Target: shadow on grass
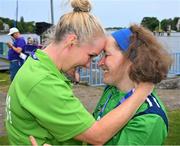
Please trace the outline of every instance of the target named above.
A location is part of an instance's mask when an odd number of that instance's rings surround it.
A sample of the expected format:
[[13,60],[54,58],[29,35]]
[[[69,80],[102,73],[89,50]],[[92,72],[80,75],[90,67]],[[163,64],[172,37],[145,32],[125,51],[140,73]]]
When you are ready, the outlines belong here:
[[9,145],[9,144],[7,136],[4,136],[0,137],[0,145]]

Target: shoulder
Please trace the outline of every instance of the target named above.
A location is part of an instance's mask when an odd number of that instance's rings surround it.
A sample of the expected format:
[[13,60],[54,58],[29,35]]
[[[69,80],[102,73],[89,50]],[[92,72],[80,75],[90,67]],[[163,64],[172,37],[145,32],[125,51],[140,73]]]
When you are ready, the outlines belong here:
[[159,145],[163,143],[167,135],[166,125],[165,124],[163,120],[160,116],[152,114],[147,114],[145,115],[144,115],[136,117],[128,122],[128,123],[123,129],[120,134],[119,142],[123,144],[140,144],[140,145],[144,144],[146,145],[151,144],[155,144]]
[[20,47],[24,46],[26,43],[24,38],[22,37],[20,37],[16,39],[15,44],[20,45]]
[[24,37],[20,37],[15,40],[20,41],[25,42],[25,41]]
[[110,92],[115,89],[117,88],[111,85],[106,85],[104,88],[103,93]]

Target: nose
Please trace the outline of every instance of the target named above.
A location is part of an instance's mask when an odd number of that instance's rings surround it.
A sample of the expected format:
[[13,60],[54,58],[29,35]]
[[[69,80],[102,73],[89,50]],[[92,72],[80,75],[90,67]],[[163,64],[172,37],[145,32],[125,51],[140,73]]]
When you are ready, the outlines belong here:
[[105,57],[102,57],[98,63],[98,65],[99,67],[105,64]]

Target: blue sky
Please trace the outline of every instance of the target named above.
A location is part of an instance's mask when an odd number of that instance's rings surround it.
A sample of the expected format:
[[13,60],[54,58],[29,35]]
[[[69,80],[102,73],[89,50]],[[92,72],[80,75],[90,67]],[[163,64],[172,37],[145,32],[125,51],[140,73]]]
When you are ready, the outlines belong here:
[[[102,23],[105,27],[122,26],[127,26],[132,23],[140,23],[143,17],[147,16],[152,17],[152,16],[156,17],[160,20],[164,19],[165,18],[173,18],[177,16],[180,17],[180,0],[92,0],[93,8],[92,13],[100,19]],[[19,19],[21,15],[22,16],[24,17],[25,21],[34,21],[38,22],[43,21],[49,22],[51,21],[50,16],[50,0],[18,0],[19,5],[19,9],[18,13]],[[0,16],[3,17],[7,17],[12,19],[16,19],[16,2],[17,0],[0,0]],[[56,24],[58,20],[61,15],[66,12],[70,10],[68,6],[64,4],[68,0],[54,0],[54,20]]]

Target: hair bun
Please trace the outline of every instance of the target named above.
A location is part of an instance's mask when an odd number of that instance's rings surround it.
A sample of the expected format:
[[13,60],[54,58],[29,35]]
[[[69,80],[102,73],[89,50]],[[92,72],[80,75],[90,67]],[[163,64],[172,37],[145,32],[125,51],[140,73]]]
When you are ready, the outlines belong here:
[[73,0],[71,1],[71,5],[72,7],[74,12],[90,12],[91,10],[91,3],[87,0]]

